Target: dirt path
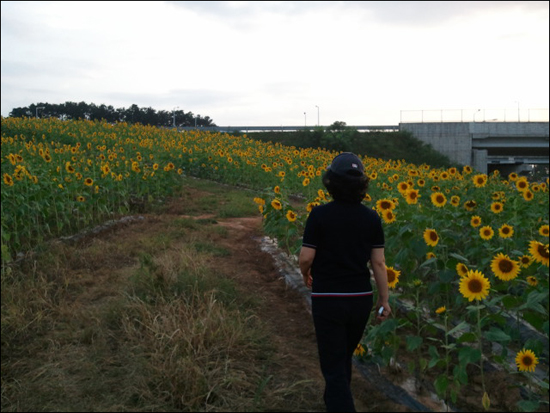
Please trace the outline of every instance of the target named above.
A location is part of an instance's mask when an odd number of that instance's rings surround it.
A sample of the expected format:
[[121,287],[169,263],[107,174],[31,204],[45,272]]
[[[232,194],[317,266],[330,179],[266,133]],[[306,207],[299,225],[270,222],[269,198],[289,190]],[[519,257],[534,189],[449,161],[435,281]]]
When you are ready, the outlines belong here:
[[[256,218],[238,218],[219,221],[219,224],[227,228],[230,235],[219,241],[232,253],[217,260],[217,265],[237,281],[242,288],[259,296],[266,304],[260,310],[258,315],[272,330],[273,343],[276,347],[279,360],[277,368],[272,374],[282,380],[303,380],[307,378],[315,381],[315,388],[319,389],[318,393],[312,396],[318,399],[319,411],[325,411],[321,398],[324,382],[319,368],[315,335],[308,304],[304,296],[294,289],[288,286],[275,264],[273,257],[260,249],[260,240],[263,235],[261,229],[261,217]],[[390,400],[361,376],[359,372],[355,370],[352,382],[357,411],[413,411]]]

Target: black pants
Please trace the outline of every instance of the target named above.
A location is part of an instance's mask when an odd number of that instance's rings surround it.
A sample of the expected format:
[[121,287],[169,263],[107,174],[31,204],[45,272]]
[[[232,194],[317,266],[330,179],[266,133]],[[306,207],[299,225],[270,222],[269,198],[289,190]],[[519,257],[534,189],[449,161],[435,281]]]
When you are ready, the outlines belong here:
[[350,387],[352,372],[352,359],[353,353],[362,338],[373,304],[373,295],[358,297],[312,297],[312,313],[316,333],[321,370],[325,380],[324,400],[328,412],[355,412],[355,407]]

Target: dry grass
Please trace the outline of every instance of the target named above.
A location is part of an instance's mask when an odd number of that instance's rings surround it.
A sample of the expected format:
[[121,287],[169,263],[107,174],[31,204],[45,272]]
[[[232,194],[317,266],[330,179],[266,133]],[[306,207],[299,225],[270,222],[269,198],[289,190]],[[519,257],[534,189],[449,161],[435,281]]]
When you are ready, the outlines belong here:
[[214,271],[210,261],[218,254],[225,254],[223,248],[217,247],[213,239],[227,236],[227,230],[214,227],[215,220],[175,219],[169,226],[154,218],[145,223],[132,224],[123,240],[116,232],[72,245],[54,244],[17,265],[2,268],[2,411],[256,411],[269,410],[288,411],[289,402],[300,404],[311,390],[309,381],[298,381],[287,385],[273,384],[270,369],[273,362],[273,348],[265,328],[254,312],[259,299],[238,292],[232,280]]

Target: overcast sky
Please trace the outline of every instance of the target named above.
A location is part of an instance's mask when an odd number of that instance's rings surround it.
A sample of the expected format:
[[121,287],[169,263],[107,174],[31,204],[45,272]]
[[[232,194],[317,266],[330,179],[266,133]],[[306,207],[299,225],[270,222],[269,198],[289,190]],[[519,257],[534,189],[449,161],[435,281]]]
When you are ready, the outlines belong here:
[[444,1],[236,2],[229,1],[141,2],[31,2],[1,1],[1,115],[8,116],[11,109],[41,102],[62,103],[69,101],[111,105],[117,108],[133,105],[171,111],[175,108],[209,117],[219,126],[260,126],[329,125],[338,120],[353,125],[395,125],[419,115],[419,110],[463,109],[458,116],[472,118],[476,109],[488,110],[477,114],[479,120],[494,109],[507,109],[508,121],[520,109],[522,117],[527,118],[527,109],[549,109],[549,1],[483,1],[461,2]]

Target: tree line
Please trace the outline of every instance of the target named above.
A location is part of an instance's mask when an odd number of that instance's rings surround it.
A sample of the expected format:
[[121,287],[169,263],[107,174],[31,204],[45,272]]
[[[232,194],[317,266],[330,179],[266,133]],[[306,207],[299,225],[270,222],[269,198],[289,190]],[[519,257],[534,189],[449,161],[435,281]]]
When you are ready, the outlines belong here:
[[9,114],[10,117],[32,117],[47,118],[54,117],[63,120],[77,119],[98,120],[104,120],[108,122],[116,122],[139,123],[144,125],[148,125],[162,127],[199,127],[216,126],[212,119],[208,116],[195,115],[191,112],[186,112],[182,110],[167,111],[163,110],[158,111],[150,107],[140,107],[134,103],[128,108],[115,108],[104,104],[98,105],[93,103],[79,102],[79,103],[67,101],[61,104],[40,103],[34,104],[24,107],[14,108]]

